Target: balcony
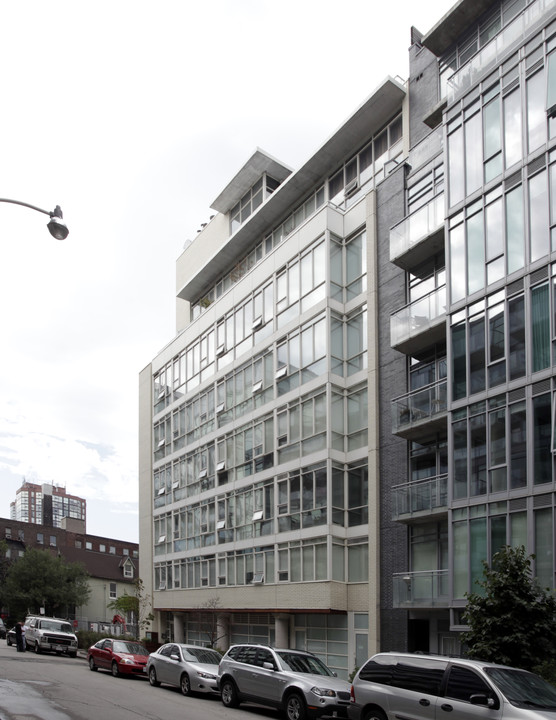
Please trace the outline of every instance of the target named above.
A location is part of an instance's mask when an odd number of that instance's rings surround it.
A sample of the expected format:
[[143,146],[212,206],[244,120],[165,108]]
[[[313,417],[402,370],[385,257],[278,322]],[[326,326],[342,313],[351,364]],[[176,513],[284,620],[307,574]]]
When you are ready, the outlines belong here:
[[400,223],[390,229],[390,261],[406,270],[410,270],[423,261],[442,250],[444,246],[444,194],[440,194],[434,198],[427,204],[407,217]]
[[446,286],[444,285],[411,303],[391,316],[391,346],[395,349],[406,354],[412,354],[444,340],[446,335],[445,319],[446,315]]
[[415,439],[422,441],[426,438],[433,437],[439,433],[446,434],[447,403],[447,381],[443,380],[392,400],[392,433],[410,440]]
[[455,98],[462,95],[467,89],[476,84],[481,76],[485,76],[489,69],[500,64],[512,48],[523,42],[526,36],[533,33],[533,29],[541,25],[545,18],[554,8],[555,0],[535,0],[528,5],[526,9],[506,26],[468,62],[464,65],[449,78],[446,86],[442,83],[441,93],[442,97],[446,96],[449,104],[453,102]]
[[424,571],[404,573],[397,573],[393,575],[393,607],[402,609],[421,608],[448,607],[449,603],[448,585],[449,581],[448,570],[437,570],[435,571]]
[[392,488],[392,520],[397,521],[408,521],[426,514],[427,518],[433,515],[444,514],[447,510],[447,474],[441,475],[399,485]]

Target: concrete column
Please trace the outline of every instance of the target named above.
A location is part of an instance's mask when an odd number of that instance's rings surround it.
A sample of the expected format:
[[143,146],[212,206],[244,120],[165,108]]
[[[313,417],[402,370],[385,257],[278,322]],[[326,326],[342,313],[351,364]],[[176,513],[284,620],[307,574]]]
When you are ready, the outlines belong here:
[[217,616],[217,622],[216,645],[219,649],[226,651],[230,645],[230,615],[225,613],[219,613]]
[[278,648],[287,648],[290,646],[289,639],[289,628],[290,614],[283,613],[275,615],[275,646]]
[[185,615],[181,613],[173,613],[173,619],[174,641],[178,643],[182,643],[185,642]]

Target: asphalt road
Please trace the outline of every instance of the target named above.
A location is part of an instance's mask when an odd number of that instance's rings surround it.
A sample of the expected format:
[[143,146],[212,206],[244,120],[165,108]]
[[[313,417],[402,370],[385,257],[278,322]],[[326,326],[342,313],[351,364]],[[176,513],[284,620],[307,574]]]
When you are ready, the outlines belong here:
[[14,646],[8,647],[4,640],[0,640],[0,720],[228,720],[257,720],[263,718],[278,720],[279,713],[252,705],[246,705],[236,709],[225,709],[218,696],[183,697],[177,689],[164,686],[153,689],[146,678],[115,678],[107,671],[90,672],[85,657],[72,658],[47,654],[18,653]]

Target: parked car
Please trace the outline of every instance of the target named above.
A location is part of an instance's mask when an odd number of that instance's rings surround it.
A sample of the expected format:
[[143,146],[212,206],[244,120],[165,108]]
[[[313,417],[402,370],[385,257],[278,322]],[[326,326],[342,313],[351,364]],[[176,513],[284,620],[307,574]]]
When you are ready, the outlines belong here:
[[461,720],[487,719],[492,720],[554,720],[556,708],[556,688],[535,674],[522,670],[481,661],[399,653],[381,653],[369,659],[358,672],[352,682],[349,720],[394,720],[405,716],[425,720],[452,716]]
[[76,657],[78,644],[77,638],[70,623],[66,620],[52,617],[36,616],[28,616],[25,621],[26,632],[25,637],[27,649],[32,650],[37,654],[46,651],[52,651],[58,654],[64,653],[72,657]]
[[308,717],[329,716],[346,717],[350,699],[350,684],[340,679],[316,656],[311,653],[296,650],[276,649],[267,646],[244,644],[232,646],[222,658],[219,668],[219,685],[223,704],[228,707],[236,707],[243,701],[250,701],[285,711],[288,720],[303,720]]
[[149,679],[151,685],[169,684],[180,688],[182,693],[186,696],[196,692],[207,693],[218,693],[218,666],[222,655],[214,650],[198,646],[174,643],[169,643],[160,647],[157,651],[150,654],[147,663],[147,671]]
[[5,625],[3,619],[0,618],[0,639],[6,639],[7,630]]
[[97,671],[99,668],[109,670],[115,678],[121,675],[141,675],[146,676],[146,667],[149,654],[146,648],[141,644],[134,641],[106,638],[99,641],[88,649],[88,663],[91,671]]
[[15,626],[13,627],[7,631],[6,637],[6,641],[8,646],[16,645],[16,637]]

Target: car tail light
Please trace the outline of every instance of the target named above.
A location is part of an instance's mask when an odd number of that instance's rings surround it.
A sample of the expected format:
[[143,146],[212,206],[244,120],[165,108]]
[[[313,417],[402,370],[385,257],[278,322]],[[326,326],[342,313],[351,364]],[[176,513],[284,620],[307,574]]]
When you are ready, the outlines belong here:
[[350,694],[350,701],[351,703],[355,703],[355,698],[354,687],[355,686],[351,685]]

